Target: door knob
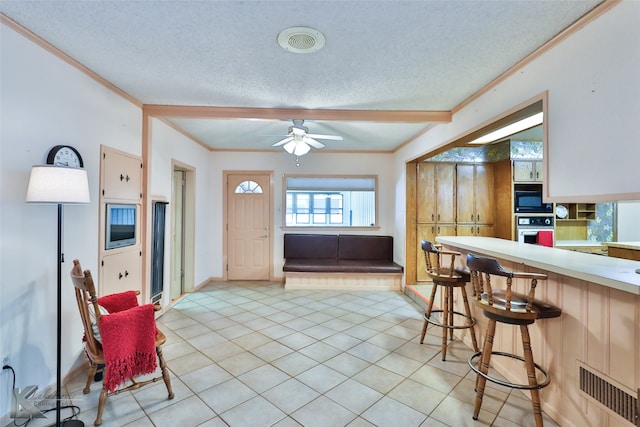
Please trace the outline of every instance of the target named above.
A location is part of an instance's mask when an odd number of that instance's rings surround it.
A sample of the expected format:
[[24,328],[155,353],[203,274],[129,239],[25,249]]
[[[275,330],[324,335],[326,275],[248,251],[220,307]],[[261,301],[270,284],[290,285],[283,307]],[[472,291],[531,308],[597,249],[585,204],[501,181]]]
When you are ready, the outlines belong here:
[[269,234],[266,234],[261,237],[263,238],[268,238],[269,236]]

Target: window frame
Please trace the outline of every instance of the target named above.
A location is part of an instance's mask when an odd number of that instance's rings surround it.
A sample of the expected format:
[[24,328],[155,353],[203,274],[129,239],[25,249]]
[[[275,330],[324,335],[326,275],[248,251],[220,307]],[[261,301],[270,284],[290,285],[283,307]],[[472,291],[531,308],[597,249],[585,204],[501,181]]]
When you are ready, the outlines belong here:
[[[379,211],[378,207],[379,199],[378,175],[353,175],[331,174],[316,175],[304,174],[282,174],[282,197],[281,222],[281,229],[285,231],[290,230],[348,230],[352,231],[357,230],[378,230],[381,228],[379,224]],[[325,178],[360,179],[364,178],[369,179],[373,179],[374,185],[374,206],[375,224],[372,226],[363,226],[325,225],[313,225],[313,213],[312,209],[313,205],[312,201],[314,193],[324,192],[328,194],[340,192],[333,189],[329,190],[315,189],[309,189],[310,200],[309,201],[309,225],[287,225],[287,180],[290,178],[303,178],[312,179]],[[342,206],[342,216],[346,215],[344,208],[344,200]],[[330,216],[330,209],[325,215]],[[306,190],[299,190],[303,192]]]

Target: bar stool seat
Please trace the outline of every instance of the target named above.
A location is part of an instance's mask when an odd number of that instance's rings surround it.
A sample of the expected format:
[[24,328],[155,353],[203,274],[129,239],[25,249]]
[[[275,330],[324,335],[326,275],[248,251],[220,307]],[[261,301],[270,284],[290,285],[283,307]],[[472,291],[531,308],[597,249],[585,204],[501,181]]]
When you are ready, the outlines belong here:
[[[433,286],[427,309],[423,319],[425,319],[420,341],[422,345],[429,324],[442,328],[442,360],[446,361],[447,345],[447,334],[452,341],[454,329],[470,329],[474,350],[478,351],[477,341],[475,331],[476,320],[471,315],[466,289],[466,284],[471,280],[469,271],[455,267],[455,257],[462,255],[458,252],[442,250],[429,241],[424,240],[420,243],[425,256],[427,273],[433,282]],[[453,309],[453,292],[454,288],[460,288],[463,298],[464,314]],[[432,309],[438,286],[443,290],[443,310]],[[450,256],[450,265],[444,268],[441,263],[443,255]],[[433,313],[442,313],[442,321],[430,318]],[[464,319],[464,324],[454,324],[455,315]]]
[[[486,380],[510,388],[530,390],[536,426],[542,427],[543,423],[539,390],[550,384],[551,378],[547,371],[534,362],[528,326],[539,319],[559,317],[562,309],[551,304],[535,299],[535,291],[538,281],[547,279],[546,274],[534,273],[518,273],[505,270],[496,259],[467,254],[467,265],[470,270],[474,294],[474,303],[489,320],[482,351],[478,351],[469,357],[468,364],[476,374],[476,398],[473,419],[477,420],[482,403]],[[489,375],[491,356],[512,358],[524,362],[528,380],[527,384],[514,383]],[[493,342],[497,322],[519,326],[523,345],[524,357],[515,354],[493,350]],[[513,277],[531,281],[527,295],[511,291]],[[506,289],[493,289],[491,280],[492,276],[506,277]],[[537,381],[537,373],[542,373],[542,381]]]

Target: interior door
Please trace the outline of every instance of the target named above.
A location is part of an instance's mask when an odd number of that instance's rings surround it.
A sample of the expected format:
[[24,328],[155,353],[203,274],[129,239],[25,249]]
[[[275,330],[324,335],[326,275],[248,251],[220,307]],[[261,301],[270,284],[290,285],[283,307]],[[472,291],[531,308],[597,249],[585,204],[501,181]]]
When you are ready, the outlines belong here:
[[270,174],[228,174],[227,180],[227,280],[269,280],[270,276],[271,243],[270,216],[271,209],[270,202]]

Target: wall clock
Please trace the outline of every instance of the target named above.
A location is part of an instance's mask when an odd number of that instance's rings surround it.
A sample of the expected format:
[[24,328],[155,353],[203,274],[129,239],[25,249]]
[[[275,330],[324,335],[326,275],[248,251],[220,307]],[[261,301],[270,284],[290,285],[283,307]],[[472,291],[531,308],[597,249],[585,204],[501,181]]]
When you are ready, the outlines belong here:
[[47,158],[46,163],[58,166],[66,166],[70,167],[83,168],[83,161],[81,156],[79,152],[73,147],[66,145],[55,145],[49,152]]

